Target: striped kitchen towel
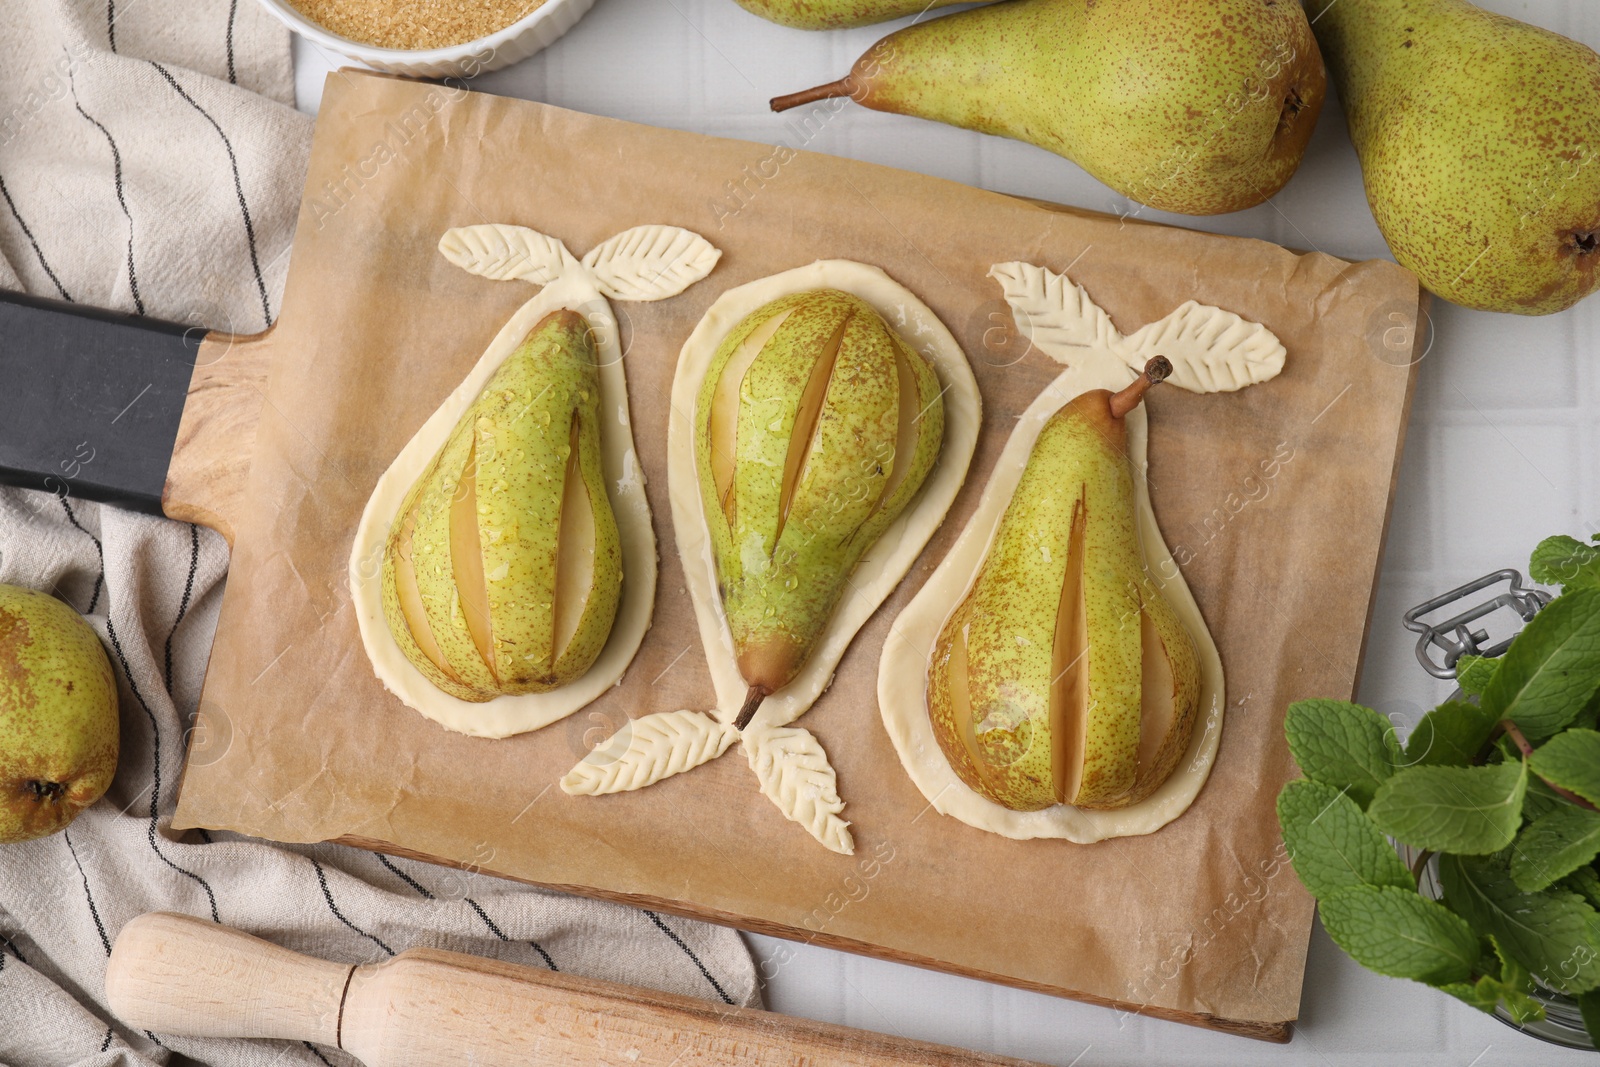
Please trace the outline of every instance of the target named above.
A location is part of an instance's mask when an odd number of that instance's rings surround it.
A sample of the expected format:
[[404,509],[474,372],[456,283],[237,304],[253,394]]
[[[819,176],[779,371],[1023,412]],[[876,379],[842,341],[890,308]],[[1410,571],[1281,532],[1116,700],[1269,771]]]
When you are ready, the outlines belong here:
[[[120,685],[123,755],[111,792],[60,835],[0,849],[0,1066],[156,1064],[189,1060],[218,1065],[353,1063],[338,1051],[296,1043],[195,1040],[129,1030],[110,1015],[102,996],[107,954],[122,924],[147,910],[172,910],[219,921],[329,960],[376,963],[414,944],[444,947],[546,968],[646,985],[736,1005],[759,1002],[753,962],[738,933],[647,911],[590,901],[335,845],[281,846],[229,834],[177,833],[169,829],[185,743],[197,704],[228,566],[226,544],[211,531],[42,493],[0,489],[0,581],[51,591],[88,617],[108,648]],[[7,0],[0,30],[0,287],[241,333],[261,331],[276,317],[309,144],[310,120],[294,110],[289,36],[250,0]]]

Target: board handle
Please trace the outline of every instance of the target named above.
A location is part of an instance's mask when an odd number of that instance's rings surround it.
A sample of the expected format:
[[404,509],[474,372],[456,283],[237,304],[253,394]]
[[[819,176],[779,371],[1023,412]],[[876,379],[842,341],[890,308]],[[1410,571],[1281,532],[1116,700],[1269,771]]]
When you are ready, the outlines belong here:
[[241,336],[213,333],[206,336],[197,356],[162,493],[162,509],[169,518],[196,523],[218,530],[232,547],[238,518],[243,512],[249,471],[253,460],[256,434],[262,415],[271,360],[273,329],[260,334]]
[[106,998],[115,1016],[131,1027],[182,1036],[303,1040],[338,1047],[342,998],[355,967],[311,958],[234,929],[192,917],[167,913],[149,913],[129,921],[118,936],[107,967]]

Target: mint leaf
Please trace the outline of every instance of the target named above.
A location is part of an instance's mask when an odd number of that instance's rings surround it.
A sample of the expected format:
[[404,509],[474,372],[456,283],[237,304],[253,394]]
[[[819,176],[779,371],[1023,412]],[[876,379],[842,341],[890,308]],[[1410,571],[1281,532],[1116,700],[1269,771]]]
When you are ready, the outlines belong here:
[[1509,871],[1518,888],[1528,892],[1543,890],[1556,881],[1591,863],[1600,852],[1600,815],[1568,804],[1564,804],[1532,823],[1521,832],[1514,843]]
[[1442,704],[1425,715],[1412,732],[1405,747],[1405,762],[1409,765],[1433,765],[1468,766],[1487,742],[1498,720],[1474,704],[1454,701]]
[[1304,779],[1288,782],[1279,795],[1277,809],[1284,840],[1295,871],[1310,892],[1321,900],[1338,890],[1361,885],[1377,886],[1388,885],[1414,891],[1414,884],[1408,869],[1376,826],[1344,792],[1334,787]]
[[1525,821],[1533,821],[1563,806],[1570,805],[1570,801],[1556,793],[1541,779],[1534,774],[1530,773],[1528,788],[1524,798],[1523,817]]
[[1483,1012],[1492,1012],[1500,998],[1500,985],[1491,977],[1484,977],[1473,983],[1465,982],[1447,983],[1436,987],[1442,991]]
[[1440,857],[1440,870],[1446,904],[1474,928],[1493,937],[1506,953],[1529,969],[1541,982],[1566,993],[1585,992],[1600,987],[1600,950],[1595,941],[1600,917],[1579,895],[1558,891],[1525,894],[1516,887],[1505,864],[1497,858],[1477,858],[1448,855]]
[[1527,784],[1527,767],[1521,760],[1479,767],[1413,767],[1400,772],[1382,785],[1367,814],[1382,831],[1414,847],[1437,852],[1485,854],[1499,851],[1511,842],[1520,827],[1522,803]]
[[1567,726],[1600,688],[1600,588],[1569,592],[1555,599],[1534,617],[1512,643],[1482,696],[1483,706],[1498,718],[1509,718],[1518,725],[1531,741],[1551,736]]
[[1380,974],[1438,984],[1466,981],[1480,956],[1478,938],[1468,924],[1441,904],[1418,895],[1413,889],[1363,886],[1341,890],[1319,904],[1323,924],[1334,941],[1361,965]]
[[1600,908],[1600,875],[1591,867],[1582,867],[1561,880],[1561,887],[1584,897],[1591,906]]
[[1529,572],[1533,580],[1541,584],[1562,586],[1567,593],[1576,589],[1600,587],[1600,547],[1585,544],[1569,536],[1558,535],[1543,540],[1534,550],[1530,559]]
[[1343,790],[1363,809],[1370,803],[1380,785],[1389,778],[1401,754],[1391,723],[1372,709],[1347,702],[1313,698],[1290,704],[1284,724],[1291,752],[1308,779]]
[[1535,751],[1529,759],[1530,766],[1534,773],[1556,785],[1575,793],[1591,803],[1600,803],[1600,732],[1583,729],[1568,729]]
[[1486,979],[1498,988],[1501,1002],[1514,1022],[1521,1026],[1545,1018],[1544,1006],[1526,993],[1507,987]]
[[1582,1019],[1590,1038],[1596,1045],[1600,1047],[1600,991],[1592,991],[1581,995],[1577,999]]
[[1465,694],[1480,697],[1498,666],[1498,660],[1469,654],[1464,654],[1459,657],[1455,665],[1457,683]]
[[1528,993],[1533,991],[1535,987],[1531,972],[1518,961],[1507,953],[1495,938],[1489,937],[1489,941],[1499,965],[1500,972],[1496,977],[1499,982],[1507,988],[1517,992]]

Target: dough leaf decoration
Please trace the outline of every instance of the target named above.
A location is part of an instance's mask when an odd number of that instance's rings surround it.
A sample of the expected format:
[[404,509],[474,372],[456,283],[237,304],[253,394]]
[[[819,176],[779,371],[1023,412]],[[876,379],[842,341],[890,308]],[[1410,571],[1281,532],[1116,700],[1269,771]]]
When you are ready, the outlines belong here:
[[439,250],[449,262],[471,273],[494,280],[522,280],[541,286],[550,284],[577,266],[577,260],[561,241],[525,227],[502,224],[485,224],[449,229],[439,241]]
[[661,226],[639,226],[622,232],[600,244],[583,257],[582,263],[591,272],[599,289],[609,298],[635,301],[654,301],[674,296],[708,275],[721,257],[721,252],[699,235],[683,229]]
[[1082,288],[1064,276],[1031,264],[1012,262],[992,266],[989,276],[999,281],[1019,330],[1051,358],[1067,364],[1073,359],[1069,349],[1093,347],[1108,349],[1120,344],[1122,339],[1109,317]]
[[1188,301],[1172,313],[1125,338],[1084,289],[1065,276],[1033,264],[1011,262],[993,266],[989,275],[999,281],[1020,332],[1046,355],[1067,366],[1099,362],[1094,353],[1110,354],[1127,366],[1132,379],[1154,355],[1165,355],[1174,366],[1167,382],[1195,393],[1229,392],[1267,381],[1281,372],[1287,355],[1283,345],[1269,329],[1218,307]]
[[1234,313],[1189,301],[1171,314],[1138,330],[1115,350],[1137,372],[1153,355],[1165,355],[1175,367],[1167,382],[1196,393],[1230,392],[1274,378],[1284,367],[1286,350],[1276,336],[1262,324],[1249,322]]
[[853,854],[854,846],[848,823],[839,816],[845,804],[838,795],[836,775],[821,744],[809,731],[798,727],[775,727],[753,724],[743,732],[744,751],[764,793],[787,818],[799,824],[829,850],[846,855]]
[[439,249],[448,261],[471,273],[495,280],[522,280],[542,287],[567,277],[581,279],[607,298],[631,301],[656,301],[671,298],[710,274],[722,253],[699,234],[674,226],[648,225],[629,228],[594,247],[580,262],[560,240],[525,227],[502,224],[485,224],[451,229],[440,240]]
[[720,756],[740,737],[738,731],[701,712],[682,710],[633,718],[574,767],[560,782],[563,792],[574,795],[598,795],[639,789],[696,767]]

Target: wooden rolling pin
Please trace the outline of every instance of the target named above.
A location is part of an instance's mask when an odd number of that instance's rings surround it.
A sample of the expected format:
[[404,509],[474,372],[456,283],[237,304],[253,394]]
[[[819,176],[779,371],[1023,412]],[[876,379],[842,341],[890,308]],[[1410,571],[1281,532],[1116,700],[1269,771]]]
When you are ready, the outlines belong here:
[[352,966],[307,957],[236,930],[187,916],[152,912],[128,922],[117,938],[108,966],[105,991],[112,1010],[127,1026],[180,1036],[303,1040],[343,1049],[372,1067],[426,1067],[462,1063],[488,1067],[571,1064],[667,1065],[838,1064],[871,1067],[972,1064],[1029,1067],[1022,1062],[750,1009],[730,1008],[700,1000],[432,949],[413,948],[380,965]]

